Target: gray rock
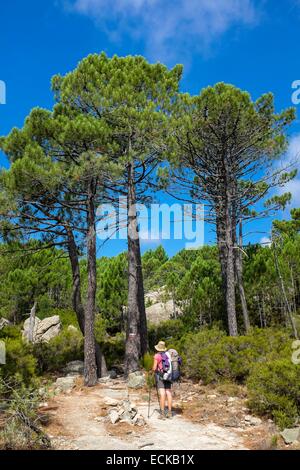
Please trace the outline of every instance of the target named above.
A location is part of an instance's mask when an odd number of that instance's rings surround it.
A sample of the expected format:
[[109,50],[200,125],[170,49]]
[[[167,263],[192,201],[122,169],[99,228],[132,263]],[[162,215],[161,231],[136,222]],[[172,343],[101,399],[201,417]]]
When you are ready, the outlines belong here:
[[78,361],[73,361],[68,363],[65,368],[64,370],[65,374],[69,376],[76,375],[83,375],[84,371],[84,362],[82,361],[76,360]]
[[[61,330],[61,324],[59,316],[55,315],[56,316],[49,317],[42,320],[35,316],[33,331],[33,343],[48,342],[59,334]],[[25,320],[23,328],[23,338],[28,340],[30,323],[30,318]]]
[[238,398],[236,397],[228,397],[227,402],[228,404],[232,404],[236,402],[237,400],[238,402]]
[[108,375],[110,378],[111,379],[116,379],[117,377],[117,372],[114,370],[110,370],[109,372],[108,370]]
[[260,418],[249,415],[246,415],[244,419],[246,424],[249,425],[253,426],[257,426],[262,424],[262,420]]
[[116,410],[115,410],[114,409],[109,412],[109,418],[112,424],[114,424],[120,419],[119,414]]
[[58,378],[55,383],[55,390],[58,392],[68,393],[69,392],[74,388],[75,384],[76,377],[74,376],[70,376],[66,377]]
[[11,322],[5,318],[0,318],[0,330],[1,330],[6,326],[12,325],[11,324]]
[[120,404],[119,400],[106,396],[105,398],[104,396],[104,404],[108,406],[118,406]]
[[132,418],[133,418],[129,412],[124,412],[120,417],[120,422],[125,422],[131,424],[132,424]]
[[127,382],[127,386],[130,388],[137,389],[142,388],[144,387],[146,383],[144,375],[139,371],[131,373],[128,376]]
[[300,441],[300,429],[299,427],[297,428],[285,429],[285,430],[280,433],[280,434],[283,438],[286,444],[291,444],[295,442]]
[[146,308],[146,315],[149,322],[153,324],[158,324],[163,321],[165,321],[171,319],[174,314],[174,310],[176,311],[177,315],[180,315],[181,311],[179,310],[177,306],[175,308],[173,300],[169,300],[165,302],[159,302],[152,305]]
[[103,384],[107,384],[109,383],[111,379],[109,375],[102,377],[99,379],[98,378],[98,383]]

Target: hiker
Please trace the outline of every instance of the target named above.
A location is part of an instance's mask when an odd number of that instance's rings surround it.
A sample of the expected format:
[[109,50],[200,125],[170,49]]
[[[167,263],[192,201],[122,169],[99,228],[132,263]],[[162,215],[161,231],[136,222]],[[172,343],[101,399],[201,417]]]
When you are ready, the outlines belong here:
[[[172,384],[171,380],[165,380],[170,377],[171,367],[171,358],[167,351],[167,349],[164,341],[159,341],[155,348],[157,352],[154,356],[154,361],[152,369],[155,375],[156,385],[158,391],[160,396],[160,419],[172,418],[172,392],[171,390]],[[167,398],[168,410],[165,414],[165,407],[166,397]]]

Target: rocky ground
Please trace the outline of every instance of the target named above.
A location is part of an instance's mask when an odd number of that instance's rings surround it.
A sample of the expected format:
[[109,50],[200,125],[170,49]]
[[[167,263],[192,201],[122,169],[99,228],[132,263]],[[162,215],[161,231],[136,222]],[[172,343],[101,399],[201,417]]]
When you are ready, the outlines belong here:
[[48,415],[49,419],[46,431],[51,438],[53,447],[57,449],[102,450],[119,450],[150,449],[154,450],[201,449],[269,449],[273,447],[286,448],[282,440],[277,438],[278,433],[272,421],[251,416],[246,406],[245,392],[243,388],[226,386],[212,388],[186,381],[174,386],[174,417],[170,420],[158,420],[158,404],[155,388],[151,394],[150,416],[148,419],[148,394],[146,386],[141,389],[130,389],[122,377],[102,380],[95,388],[87,389],[83,386],[81,377],[76,377],[72,380],[68,379],[64,388],[60,382],[58,394],[41,408],[41,412]]

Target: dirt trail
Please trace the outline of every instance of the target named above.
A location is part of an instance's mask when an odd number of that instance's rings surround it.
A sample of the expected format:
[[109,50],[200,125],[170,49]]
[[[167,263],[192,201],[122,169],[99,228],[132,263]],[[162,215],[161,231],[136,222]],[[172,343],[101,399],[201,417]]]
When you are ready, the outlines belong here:
[[[211,405],[205,405],[207,398],[196,390],[186,401],[186,389],[175,392],[174,406],[175,410],[174,417],[170,420],[158,420],[158,407],[156,393],[152,392],[150,420],[147,416],[148,412],[147,391],[129,391],[129,398],[136,406],[139,412],[145,419],[147,425],[140,427],[124,423],[110,424],[106,417],[109,408],[104,402],[106,397],[122,400],[128,398],[128,390],[123,380],[114,380],[106,384],[102,384],[88,390],[80,386],[76,387],[70,394],[60,395],[54,398],[51,404],[51,421],[47,428],[47,432],[51,437],[55,449],[102,450],[123,450],[146,449],[158,450],[233,449],[246,449],[250,439],[249,428],[234,427],[225,423],[220,425],[217,419],[213,419],[211,413]],[[218,406],[227,408],[222,401],[223,405],[213,403],[214,416],[219,416]],[[191,409],[200,410],[202,405],[201,414],[191,413]],[[255,433],[259,439],[261,432],[255,426]],[[184,412],[185,407],[190,414]],[[236,412],[234,408],[230,416]]]

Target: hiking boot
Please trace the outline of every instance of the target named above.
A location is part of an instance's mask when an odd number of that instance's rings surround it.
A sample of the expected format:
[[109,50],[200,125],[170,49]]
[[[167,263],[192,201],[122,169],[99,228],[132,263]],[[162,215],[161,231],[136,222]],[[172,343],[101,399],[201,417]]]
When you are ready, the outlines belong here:
[[164,413],[160,411],[159,414],[158,419],[165,420],[166,418],[166,417]]
[[169,419],[173,417],[173,415],[171,411],[167,411],[165,415],[167,419]]

